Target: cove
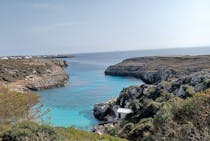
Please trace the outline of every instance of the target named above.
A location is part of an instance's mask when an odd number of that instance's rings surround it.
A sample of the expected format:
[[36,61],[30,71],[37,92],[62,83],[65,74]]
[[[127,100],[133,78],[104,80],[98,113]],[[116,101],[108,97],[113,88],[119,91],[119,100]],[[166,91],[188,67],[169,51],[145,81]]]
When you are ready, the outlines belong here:
[[132,78],[121,77],[107,76],[104,75],[104,71],[109,64],[114,64],[122,58],[120,56],[117,60],[113,58],[107,57],[101,57],[94,54],[92,55],[77,55],[75,58],[65,59],[69,65],[66,70],[70,77],[69,81],[65,87],[51,89],[39,91],[38,93],[40,97],[40,102],[44,105],[43,110],[49,109],[51,111],[44,116],[44,122],[48,122],[55,126],[70,127],[74,127],[78,129],[91,130],[98,122],[94,117],[92,112],[94,104],[109,100],[117,97],[122,89],[131,85],[139,85],[143,83],[143,81]]
[[43,111],[49,108],[50,112],[44,118],[44,122],[50,121],[51,124],[55,126],[70,127],[74,127],[78,129],[91,130],[98,122],[93,116],[92,112],[94,104],[99,103],[118,97],[121,90],[125,87],[132,85],[140,85],[144,83],[140,80],[130,78],[109,76],[105,76],[104,73],[105,69],[110,65],[115,64],[127,58],[134,57],[161,55],[167,56],[174,55],[202,55],[210,53],[210,48],[201,47],[200,48],[170,49],[164,49],[148,50],[136,51],[116,52],[100,53],[80,54],[76,54],[74,58],[64,59],[68,62],[69,66],[66,70],[70,77],[68,84],[65,87],[50,89],[37,92],[40,96],[40,100],[44,105]]

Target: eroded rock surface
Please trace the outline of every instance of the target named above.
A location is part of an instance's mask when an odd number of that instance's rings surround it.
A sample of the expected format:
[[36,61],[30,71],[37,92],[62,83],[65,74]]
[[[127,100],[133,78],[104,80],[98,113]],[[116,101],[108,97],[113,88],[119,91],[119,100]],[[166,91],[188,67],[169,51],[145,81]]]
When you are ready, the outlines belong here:
[[108,67],[106,71],[105,72],[106,75],[130,76],[142,79],[145,83],[152,84],[157,83],[163,80],[168,80],[172,78],[178,78],[186,76],[196,72],[199,72],[206,69],[210,69],[210,56],[206,55],[202,55],[204,56],[182,56],[168,57],[164,56],[160,57],[161,56],[149,57],[143,57],[127,59],[118,64]]
[[65,66],[66,68],[67,64],[64,60],[50,59],[34,58],[32,59],[5,59],[7,60],[0,59],[0,80],[1,82],[6,84],[10,87],[14,89],[20,89],[24,90],[28,89],[35,90],[39,90],[49,88],[62,86],[66,83],[68,79],[68,75],[65,71]]
[[[97,104],[96,103],[94,112],[97,111],[97,114],[93,114],[96,115],[100,115],[100,119],[96,116],[97,119],[107,121],[106,115],[107,117],[112,116],[112,117],[116,116],[116,112],[112,112],[117,110],[116,109],[115,107],[128,108],[132,109],[134,111],[134,115],[136,114],[135,111],[140,112],[137,110],[141,109],[142,115],[143,113],[142,117],[147,117],[146,114],[155,114],[156,109],[158,109],[159,102],[163,102],[168,100],[176,96],[180,97],[185,99],[185,98],[193,96],[196,92],[199,92],[207,89],[210,88],[210,72],[206,71],[205,72],[201,72],[193,74],[192,75],[168,82],[167,81],[163,81],[160,83],[156,85],[151,85],[145,84],[138,86],[131,86],[122,90],[119,96],[115,102],[109,103],[110,104],[106,103]],[[107,109],[105,110],[99,110],[99,105],[103,105],[104,109]],[[195,79],[199,80],[203,80],[201,81],[197,81],[196,84],[193,80]]]
[[[97,119],[105,123],[103,130],[106,133],[117,136],[124,137],[130,140],[150,140],[152,141],[165,139],[167,141],[172,139],[173,141],[182,140],[188,138],[208,141],[210,137],[207,121],[210,115],[208,103],[210,92],[209,90],[210,86],[210,56],[181,56],[179,57],[145,57],[128,59],[116,65],[110,67],[104,72],[108,75],[112,75],[131,76],[139,78],[145,81],[146,84],[138,86],[131,86],[122,90],[118,98],[114,102],[107,104],[106,102],[101,104],[96,104],[94,108],[94,114]],[[125,119],[116,121],[117,117],[117,108],[125,108],[132,109],[133,113],[127,115]],[[175,134],[175,132],[183,133],[179,129],[183,130],[183,132],[193,130],[193,132],[189,132],[190,136]],[[200,121],[198,124],[196,120],[205,118],[206,123],[202,125]],[[203,109],[204,116],[199,115],[201,111],[195,107]],[[100,105],[106,106],[102,111]],[[114,124],[110,126],[110,121]],[[187,112],[189,115],[185,116]],[[192,118],[186,119],[189,117],[194,117]]]

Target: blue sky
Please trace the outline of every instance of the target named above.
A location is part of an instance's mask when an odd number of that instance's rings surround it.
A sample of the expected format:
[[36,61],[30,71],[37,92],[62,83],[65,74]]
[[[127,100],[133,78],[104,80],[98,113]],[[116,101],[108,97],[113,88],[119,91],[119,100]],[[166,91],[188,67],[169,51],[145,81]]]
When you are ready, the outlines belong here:
[[210,46],[210,0],[0,0],[0,55],[42,54],[61,53],[95,52],[106,51],[128,50],[162,48]]

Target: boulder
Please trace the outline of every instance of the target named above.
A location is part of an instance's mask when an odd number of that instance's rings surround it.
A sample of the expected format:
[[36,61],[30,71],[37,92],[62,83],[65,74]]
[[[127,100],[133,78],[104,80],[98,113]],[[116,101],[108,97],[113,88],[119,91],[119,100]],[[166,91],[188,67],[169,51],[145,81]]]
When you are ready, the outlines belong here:
[[105,122],[109,121],[110,122],[115,120],[117,116],[116,112],[117,110],[117,106],[114,105],[115,101],[116,100],[112,100],[107,102],[96,104],[94,105],[93,114],[95,118],[101,121],[107,121]]

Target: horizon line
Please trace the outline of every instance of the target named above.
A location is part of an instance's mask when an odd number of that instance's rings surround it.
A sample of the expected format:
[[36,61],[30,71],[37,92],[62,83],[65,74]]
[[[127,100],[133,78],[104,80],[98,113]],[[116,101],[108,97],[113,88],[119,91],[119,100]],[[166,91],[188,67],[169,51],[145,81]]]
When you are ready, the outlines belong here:
[[58,53],[42,54],[36,54],[32,55],[31,53],[31,55],[27,54],[28,55],[24,54],[26,55],[0,55],[0,57],[17,57],[32,56],[49,56],[53,55],[52,56],[56,55],[60,56],[58,55],[72,55],[72,56],[84,54],[93,54],[108,53],[124,52],[142,51],[157,50],[166,50],[181,49],[189,49],[204,48],[210,48],[210,46],[186,46],[184,47],[169,47],[155,48],[151,48],[147,49],[147,48],[142,49],[138,49],[124,50],[118,50],[108,51],[104,51],[88,52],[83,52],[67,53]]

